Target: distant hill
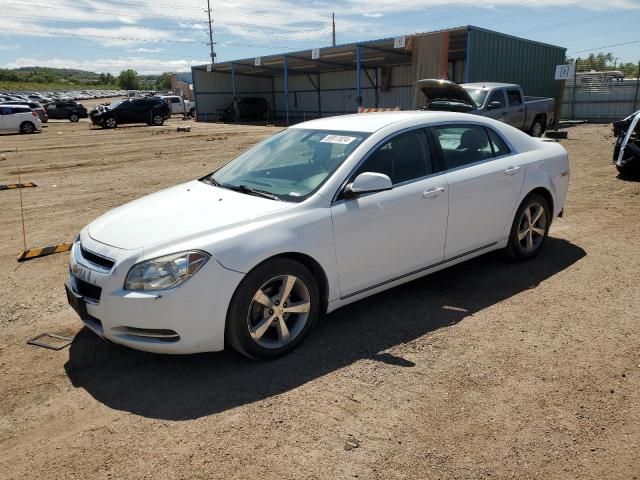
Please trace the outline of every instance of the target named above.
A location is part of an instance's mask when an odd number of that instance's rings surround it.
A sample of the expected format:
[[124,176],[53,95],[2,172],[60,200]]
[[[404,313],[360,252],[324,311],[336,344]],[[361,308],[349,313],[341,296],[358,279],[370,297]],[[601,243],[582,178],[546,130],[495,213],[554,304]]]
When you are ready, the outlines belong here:
[[[50,89],[103,88],[117,88],[117,78],[110,73],[98,73],[84,70],[64,68],[56,68],[33,66],[27,66],[14,69],[0,69],[0,88],[4,90],[46,88],[50,85]],[[139,75],[138,79],[141,88],[153,86],[158,81],[159,75]]]

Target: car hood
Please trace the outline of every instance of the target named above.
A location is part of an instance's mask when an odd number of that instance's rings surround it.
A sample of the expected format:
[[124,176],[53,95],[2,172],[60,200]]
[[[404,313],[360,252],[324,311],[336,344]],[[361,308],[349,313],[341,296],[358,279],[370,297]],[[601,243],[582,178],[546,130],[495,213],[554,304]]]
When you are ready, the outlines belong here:
[[422,80],[418,80],[416,84],[429,101],[440,100],[460,102],[476,108],[475,102],[464,88],[452,81],[435,79],[424,79]]
[[141,198],[110,211],[88,225],[88,233],[93,240],[118,248],[127,249],[147,248],[184,240],[234,227],[247,222],[290,207],[294,204],[259,197],[212,186],[199,181],[192,181]]

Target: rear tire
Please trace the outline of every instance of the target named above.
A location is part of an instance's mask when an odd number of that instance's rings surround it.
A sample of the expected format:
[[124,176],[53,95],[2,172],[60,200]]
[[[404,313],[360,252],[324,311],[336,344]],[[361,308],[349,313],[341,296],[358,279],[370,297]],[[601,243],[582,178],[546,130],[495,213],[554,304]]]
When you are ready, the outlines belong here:
[[530,131],[530,135],[533,137],[537,137],[535,138],[541,137],[545,130],[545,127],[543,121],[543,117],[536,117],[532,125]]
[[295,261],[283,258],[268,261],[249,272],[238,287],[231,300],[227,316],[225,336],[228,344],[247,357],[260,360],[271,360],[290,352],[300,344],[315,324],[320,311],[320,296],[317,281],[306,267]]
[[540,253],[547,237],[552,218],[552,214],[548,203],[544,197],[536,193],[532,193],[525,198],[518,209],[513,222],[506,251],[513,258],[519,260],[525,260],[532,259]]
[[79,121],[79,116],[77,114],[73,113],[74,114],[71,114],[69,118],[70,122],[71,122],[75,123]]
[[32,122],[26,121],[20,125],[20,133],[25,134],[35,133],[35,126]]

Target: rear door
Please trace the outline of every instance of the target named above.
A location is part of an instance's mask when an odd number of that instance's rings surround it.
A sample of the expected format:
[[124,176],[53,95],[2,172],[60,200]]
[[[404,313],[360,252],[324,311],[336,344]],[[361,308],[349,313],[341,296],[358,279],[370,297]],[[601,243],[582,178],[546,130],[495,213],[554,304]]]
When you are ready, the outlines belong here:
[[502,137],[493,130],[477,124],[446,124],[431,128],[447,170],[445,175],[449,189],[449,210],[445,254],[446,260],[472,251],[490,246],[504,238],[522,188],[525,171],[524,161],[507,144]]
[[512,87],[510,88],[506,88],[507,104],[507,108],[506,123],[517,128],[521,129],[524,127],[526,111],[525,110],[524,100],[520,89],[516,87]]

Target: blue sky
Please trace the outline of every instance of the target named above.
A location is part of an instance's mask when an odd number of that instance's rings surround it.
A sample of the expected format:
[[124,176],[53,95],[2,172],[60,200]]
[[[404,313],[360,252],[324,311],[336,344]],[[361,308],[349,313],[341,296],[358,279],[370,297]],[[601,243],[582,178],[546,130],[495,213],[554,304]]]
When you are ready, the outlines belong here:
[[[640,62],[640,0],[500,0],[479,2],[475,0],[366,0],[324,1],[249,0],[225,1],[212,0],[216,49],[220,61],[326,46],[331,42],[331,12],[335,11],[338,43],[394,36],[465,25],[473,25],[566,47],[569,53],[592,49],[610,51],[621,61]],[[0,67],[41,66],[77,68],[95,71],[117,73],[126,67],[145,74],[188,69],[193,64],[208,62],[206,0],[0,0]],[[635,43],[599,49],[598,47],[629,42]],[[586,56],[590,52],[586,51],[571,56]]]

